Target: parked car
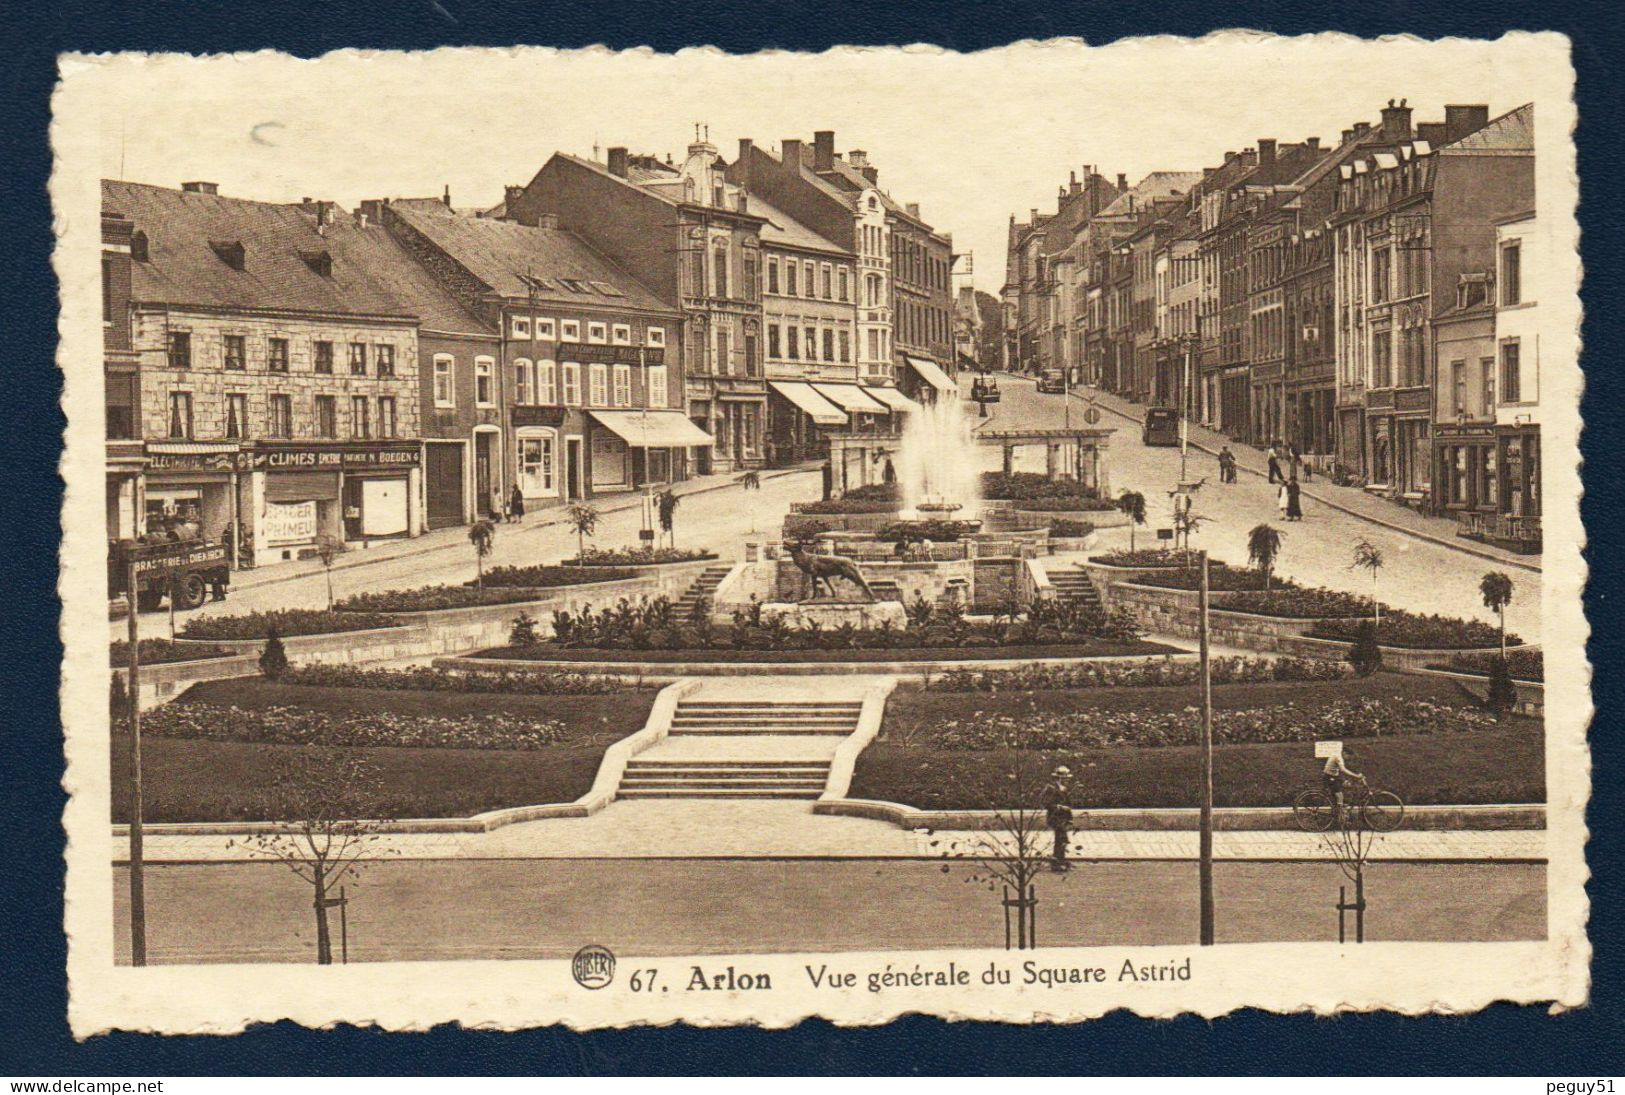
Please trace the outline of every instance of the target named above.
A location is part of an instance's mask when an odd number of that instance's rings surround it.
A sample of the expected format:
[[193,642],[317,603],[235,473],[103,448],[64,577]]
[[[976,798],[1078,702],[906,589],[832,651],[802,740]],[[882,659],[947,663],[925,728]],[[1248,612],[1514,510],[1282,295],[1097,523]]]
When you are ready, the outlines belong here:
[[1177,446],[1180,441],[1180,415],[1178,409],[1165,407],[1154,407],[1147,410],[1142,431],[1142,444],[1149,446]]
[[1037,391],[1041,393],[1065,393],[1067,385],[1064,372],[1059,369],[1045,369],[1037,381]]

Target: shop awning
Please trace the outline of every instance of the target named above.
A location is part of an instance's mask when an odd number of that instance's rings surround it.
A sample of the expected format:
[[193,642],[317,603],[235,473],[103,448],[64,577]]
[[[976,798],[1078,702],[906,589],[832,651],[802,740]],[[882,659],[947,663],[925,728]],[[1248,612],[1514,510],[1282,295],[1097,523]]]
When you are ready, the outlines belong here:
[[819,393],[808,383],[787,381],[769,381],[770,386],[799,409],[810,416],[816,425],[829,426],[845,425],[848,421],[846,413]]
[[330,501],[339,499],[339,475],[333,472],[292,471],[288,472],[270,472],[265,476],[264,497],[267,502],[278,503],[293,503],[311,501]]
[[242,446],[236,441],[218,442],[202,441],[147,441],[146,450],[150,453],[172,455],[201,455],[236,454]]
[[957,397],[959,391],[958,386],[936,363],[931,360],[904,354],[905,361],[927,384],[940,391]]
[[895,412],[908,413],[920,410],[920,406],[895,388],[885,387],[870,387],[864,389],[864,393],[887,405],[889,409]]
[[630,446],[636,448],[683,448],[703,446],[708,447],[714,444],[714,438],[694,424],[680,411],[594,411],[589,412],[595,421],[621,438]]
[[890,414],[890,408],[865,394],[865,389],[853,384],[825,383],[816,383],[812,385],[814,390],[849,413],[878,414]]

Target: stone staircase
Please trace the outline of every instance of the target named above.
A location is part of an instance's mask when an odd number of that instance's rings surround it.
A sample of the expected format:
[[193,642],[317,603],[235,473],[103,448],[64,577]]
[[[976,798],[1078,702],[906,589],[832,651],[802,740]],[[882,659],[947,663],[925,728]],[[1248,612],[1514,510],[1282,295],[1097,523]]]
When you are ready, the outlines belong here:
[[862,701],[684,700],[677,705],[666,741],[628,762],[616,796],[620,798],[751,798],[816,799],[822,793],[828,777],[834,744],[857,729]]
[[1056,598],[1078,608],[1099,612],[1103,610],[1103,604],[1087,573],[1080,567],[1071,567],[1066,569],[1047,570],[1047,575],[1054,589]]
[[679,619],[685,620],[690,617],[701,600],[711,598],[718,587],[732,569],[732,563],[718,563],[706,567],[699,576],[676,601],[675,608]]
[[902,602],[903,598],[897,582],[891,579],[870,579],[869,584],[878,601],[895,601]]

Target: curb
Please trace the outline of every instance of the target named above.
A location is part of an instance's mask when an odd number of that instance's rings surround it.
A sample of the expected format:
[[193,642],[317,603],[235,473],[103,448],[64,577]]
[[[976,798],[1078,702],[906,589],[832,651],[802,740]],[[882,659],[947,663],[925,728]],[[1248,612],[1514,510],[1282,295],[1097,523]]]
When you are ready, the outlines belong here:
[[[1344,504],[1316,493],[1304,492],[1323,505],[1352,517],[1397,533],[1433,543],[1438,546],[1508,566],[1522,569],[1538,574],[1543,572],[1540,565],[1509,558],[1482,550],[1459,541],[1414,529],[1356,510]],[[1143,426],[1143,418],[1099,400],[1095,405],[1108,412]],[[1215,457],[1217,452],[1207,444],[1190,439],[1190,447]],[[1260,478],[1267,478],[1267,473],[1237,463],[1238,468]],[[1073,390],[1070,397],[1081,400],[1085,398]],[[1025,378],[1012,375],[1012,379],[1021,380]]]

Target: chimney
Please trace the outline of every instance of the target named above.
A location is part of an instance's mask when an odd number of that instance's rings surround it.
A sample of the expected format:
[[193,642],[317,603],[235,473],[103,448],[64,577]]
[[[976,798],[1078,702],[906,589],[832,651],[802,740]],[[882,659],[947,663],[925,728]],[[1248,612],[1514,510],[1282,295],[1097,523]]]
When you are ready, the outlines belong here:
[[781,143],[784,170],[793,174],[799,173],[802,159],[802,141],[798,139],[785,139]]
[[1446,143],[1454,142],[1483,128],[1489,122],[1488,106],[1484,104],[1465,105],[1461,104],[1446,104],[1445,111]]
[[508,217],[512,218],[516,212],[517,206],[521,204],[524,191],[522,186],[510,184],[504,187],[505,198],[504,203]]
[[622,178],[628,177],[628,149],[622,146],[608,148],[608,171],[613,175]]
[[1121,172],[1117,174],[1117,190],[1121,193],[1127,191],[1126,174]]
[[1082,185],[1078,180],[1075,172],[1070,172],[1069,195],[1075,196],[1082,192]]
[[389,204],[387,199],[368,199],[360,202],[355,214],[355,220],[358,226],[364,226],[369,221],[383,225],[383,211]]
[[1306,138],[1304,144],[1306,148],[1312,151],[1318,151],[1320,148],[1320,138],[1316,136]]
[[1417,136],[1419,140],[1424,141],[1435,147],[1448,142],[1448,127],[1445,123],[1437,122],[1425,122],[1417,125]]
[[451,194],[450,196],[449,184],[444,185],[442,200],[444,205],[449,209],[452,207]]
[[1347,144],[1353,139],[1354,131],[1351,127],[1341,130],[1340,144]]
[[1362,121],[1354,124],[1353,131],[1353,136],[1357,138],[1362,138],[1372,131],[1372,125],[1368,122]]
[[1211,167],[1204,167],[1203,172],[1204,180],[1208,179],[1219,169],[1209,166]]
[[556,230],[560,228],[558,213],[541,213],[535,218],[536,222],[536,227],[546,229]]
[[878,169],[871,165],[865,165],[861,170],[864,178],[871,185],[877,185],[878,175]]
[[1400,100],[1397,106],[1391,98],[1381,112],[1382,137],[1389,140],[1403,141],[1411,138],[1411,111],[1406,104],[1406,100]]
[[1264,138],[1257,141],[1258,162],[1262,165],[1274,164],[1278,142],[1274,139]]
[[855,149],[848,152],[847,157],[847,162],[853,167],[861,170],[868,165],[866,150]]
[[918,203],[906,203],[905,207],[908,215],[916,219],[920,218],[920,207]]
[[218,195],[218,183],[205,181],[188,181],[181,184],[182,192],[214,195]]
[[742,138],[738,139],[737,177],[736,182],[742,191],[749,191],[751,183],[751,161],[753,157],[754,146],[752,138]]
[[823,130],[814,132],[815,170],[822,172],[831,170],[833,165],[834,147],[834,132],[830,130]]

